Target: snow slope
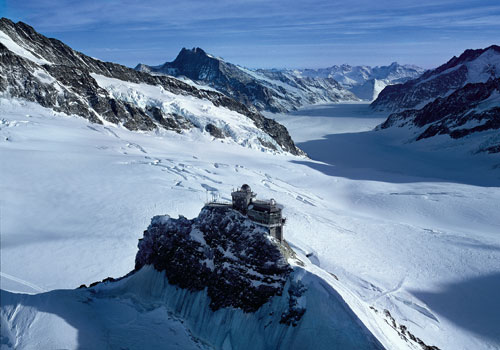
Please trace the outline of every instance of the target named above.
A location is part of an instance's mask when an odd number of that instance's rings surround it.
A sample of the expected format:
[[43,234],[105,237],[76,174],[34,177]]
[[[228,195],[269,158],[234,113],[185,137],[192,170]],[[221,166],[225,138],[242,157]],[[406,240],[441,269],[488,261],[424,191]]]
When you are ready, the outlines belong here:
[[158,85],[138,84],[96,74],[91,74],[98,84],[117,100],[124,101],[143,109],[152,106],[159,108],[163,113],[181,115],[202,131],[206,130],[208,125],[214,125],[222,131],[230,140],[244,146],[266,151],[266,147],[262,144],[271,145],[276,150],[280,149],[279,144],[267,133],[256,127],[254,121],[226,108],[215,106],[208,100],[197,98],[193,96],[171,93]]
[[182,320],[174,315],[164,306],[148,305],[146,300],[142,303],[120,295],[113,298],[102,298],[93,291],[80,290],[58,290],[36,295],[15,294],[0,290],[2,301],[2,349],[135,349],[214,349],[193,336]]
[[[137,241],[153,216],[160,214],[196,216],[211,190],[227,200],[232,188],[247,182],[262,198],[274,198],[283,205],[287,221],[285,236],[306,263],[306,268],[335,289],[370,331],[389,349],[421,349],[420,345],[400,339],[401,325],[425,343],[444,349],[495,349],[500,347],[499,323],[500,251],[500,158],[496,155],[468,156],[445,147],[450,140],[441,138],[442,144],[401,145],[389,129],[374,133],[367,131],[381,122],[380,115],[372,115],[367,105],[343,105],[323,106],[280,118],[313,160],[284,154],[275,155],[208,138],[195,129],[182,134],[169,131],[133,132],[117,126],[92,124],[82,118],[68,117],[26,102],[1,99],[0,103],[1,215],[1,288],[12,292],[35,293],[45,290],[72,288],[111,276],[120,277],[133,269]],[[80,292],[58,291],[34,296],[2,295],[2,338],[14,340],[13,327],[22,328],[27,318],[17,319],[7,304],[25,300],[50,305],[59,296],[67,306],[84,305],[72,297]],[[112,299],[110,306],[117,314],[138,315],[140,327],[155,318],[159,328],[168,327],[179,335],[180,344],[196,347],[197,343],[175,319],[162,318],[165,311],[147,308],[139,312],[125,299]],[[44,319],[67,331],[67,348],[74,348],[77,327],[48,312],[37,312],[26,305],[18,310],[23,317],[32,317],[34,323],[28,333],[33,339],[46,330]],[[111,319],[109,325],[120,325],[121,320]],[[86,311],[93,318],[97,311],[92,308]]]

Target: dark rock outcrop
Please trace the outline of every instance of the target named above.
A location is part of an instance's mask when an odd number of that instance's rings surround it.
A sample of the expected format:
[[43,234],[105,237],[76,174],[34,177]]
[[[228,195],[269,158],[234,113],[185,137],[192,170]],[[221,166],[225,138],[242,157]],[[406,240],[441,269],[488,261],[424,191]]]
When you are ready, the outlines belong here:
[[393,328],[398,334],[401,339],[408,343],[417,345],[423,350],[440,350],[440,348],[436,346],[432,345],[428,345],[421,339],[409,331],[407,326],[398,323],[391,314],[389,310],[385,309],[380,313],[379,310],[372,306],[369,307],[377,314],[379,313],[383,315],[388,325]]
[[206,125],[205,130],[210,133],[213,137],[218,138],[224,138],[225,136],[224,131],[212,124],[210,123]]
[[[175,220],[165,216],[154,217],[139,244],[139,250],[137,254],[135,267],[137,271],[145,265],[153,265],[157,271],[164,271],[169,282],[182,288],[197,291],[206,289],[211,301],[210,306],[214,310],[226,307],[240,308],[246,312],[254,312],[273,296],[282,294],[283,289],[292,270],[280,250],[280,245],[267,235],[265,230],[244,216],[228,207],[204,207],[197,218],[190,220],[183,217]],[[296,324],[305,311],[297,307],[293,301],[305,291],[298,288],[293,288],[288,291],[294,295],[290,302],[290,310],[282,317],[283,323]]]

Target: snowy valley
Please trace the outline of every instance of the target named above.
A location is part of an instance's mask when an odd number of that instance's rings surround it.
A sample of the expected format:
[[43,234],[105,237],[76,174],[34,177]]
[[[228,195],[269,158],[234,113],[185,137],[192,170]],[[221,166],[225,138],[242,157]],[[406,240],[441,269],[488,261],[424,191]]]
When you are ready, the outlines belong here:
[[[420,127],[405,123],[382,126],[397,117],[379,107],[387,93],[415,85],[414,79],[383,92],[374,104],[363,103],[337,81],[330,82],[349,102],[324,98],[293,104],[273,96],[277,114],[247,105],[250,100],[236,100],[191,81],[136,70],[90,58],[53,39],[42,37],[28,26],[2,19],[0,68],[1,318],[1,349],[307,349],[500,349],[500,216],[500,152],[485,152],[482,146],[498,136],[498,127],[480,129],[456,139],[442,132],[415,142]],[[233,211],[222,214],[203,207],[212,195],[229,202],[232,190],[246,182],[261,198],[273,198],[284,207],[286,249],[243,216]],[[486,119],[498,122],[497,80],[482,77],[473,83],[490,84],[473,110],[491,110]],[[254,82],[266,75],[276,89],[276,72],[246,72]],[[312,89],[310,84],[297,90],[297,96]],[[327,76],[309,78],[322,85]],[[327,74],[305,70],[300,75]],[[157,243],[159,254],[149,254]],[[472,105],[464,103],[465,116]],[[421,71],[415,67],[417,81]]]

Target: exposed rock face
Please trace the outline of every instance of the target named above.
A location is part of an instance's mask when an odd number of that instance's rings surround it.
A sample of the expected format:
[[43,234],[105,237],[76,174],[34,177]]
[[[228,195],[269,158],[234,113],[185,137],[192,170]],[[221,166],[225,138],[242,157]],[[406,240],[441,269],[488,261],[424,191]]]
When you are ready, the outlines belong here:
[[199,83],[207,85],[244,104],[253,111],[264,110],[275,112],[286,112],[307,104],[345,101],[346,100],[358,100],[353,94],[346,90],[336,81],[330,78],[324,78],[299,77],[288,71],[274,70],[262,70],[252,71],[224,61],[208,54],[200,48],[187,49],[183,48],[174,61],[165,63],[159,66],[148,66],[140,63],[136,68],[138,71],[170,75],[178,77],[182,76]]
[[225,136],[224,132],[213,124],[207,124],[205,128],[205,130],[209,132],[213,137],[218,138],[224,138]]
[[304,154],[296,147],[284,126],[255,112],[250,112],[246,106],[220,93],[213,91],[201,90],[173,78],[165,76],[155,76],[113,63],[100,61],[73,50],[58,40],[45,37],[23,22],[14,23],[3,17],[0,21],[0,93],[6,93],[12,97],[26,99],[61,112],[78,115],[96,123],[109,122],[122,125],[131,130],[152,130],[156,128],[163,128],[179,132],[194,126],[184,115],[163,112],[154,106],[141,107],[113,97],[97,83],[91,74],[96,74],[126,82],[160,86],[165,90],[177,95],[184,95],[207,100],[217,107],[224,107],[252,120],[257,127],[272,137],[283,150],[294,154]]
[[[279,244],[270,237],[264,229],[236,211],[226,207],[204,207],[197,218],[190,220],[183,217],[172,219],[167,216],[158,216],[154,218],[139,244],[139,250],[136,257],[136,271],[147,265],[153,265],[157,271],[164,271],[170,283],[196,292],[206,288],[211,301],[210,306],[214,311],[226,307],[240,308],[246,312],[255,312],[273,296],[281,295],[288,277],[292,270],[280,250]],[[305,292],[299,286],[287,291],[290,295],[290,309],[283,314],[282,323],[297,324],[305,310],[301,309],[294,300]]]
[[491,78],[495,78],[500,76],[500,47],[494,45],[484,49],[472,50],[466,50],[463,54],[458,57],[454,57],[445,64],[433,70],[428,71],[418,78],[402,84],[388,86],[383,90],[375,101],[371,105],[375,110],[396,112],[405,109],[418,109],[437,98],[446,96],[469,83],[485,83]]

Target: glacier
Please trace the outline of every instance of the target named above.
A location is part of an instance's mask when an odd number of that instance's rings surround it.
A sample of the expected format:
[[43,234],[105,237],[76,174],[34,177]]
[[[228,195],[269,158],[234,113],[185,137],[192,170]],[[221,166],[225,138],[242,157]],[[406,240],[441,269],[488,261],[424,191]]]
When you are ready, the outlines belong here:
[[[196,216],[207,199],[207,187],[225,199],[232,188],[246,181],[263,198],[275,198],[283,204],[288,223],[285,227],[285,238],[311,272],[333,287],[368,330],[388,349],[419,349],[420,345],[401,339],[401,325],[426,343],[444,349],[496,348],[500,342],[495,327],[498,322],[498,301],[493,292],[498,289],[499,251],[499,160],[497,155],[472,156],[446,144],[458,140],[427,141],[423,144],[401,144],[399,134],[389,130],[371,132],[373,128],[384,120],[384,116],[371,111],[368,104],[338,104],[314,107],[276,118],[285,123],[296,141],[316,160],[284,154],[273,154],[214,139],[196,130],[180,134],[173,131],[133,132],[117,125],[96,125],[84,119],[62,114],[22,100],[0,99],[0,140],[2,211],[1,284],[3,291],[2,308],[7,297],[16,302],[25,298],[41,298],[48,293],[55,303],[64,292],[71,296],[70,306],[86,305],[72,298],[83,290],[59,291],[23,296],[15,293],[31,294],[57,289],[69,289],[111,277],[123,276],[133,269],[137,240],[152,216],[162,214]],[[77,348],[78,334],[74,327],[58,317],[52,324],[47,319],[55,316],[26,309],[22,314],[39,320],[30,329],[34,337],[43,333],[58,339],[63,335],[49,332],[49,324],[66,331],[68,348]],[[202,343],[190,336],[188,329],[175,321],[168,321],[168,312],[160,309],[152,318],[159,329],[173,329],[188,349]],[[2,332],[29,323],[3,317]],[[6,331],[1,335],[15,343],[16,332]],[[146,325],[152,319],[142,313],[138,325]],[[395,328],[384,310],[388,311],[397,324]],[[125,305],[132,315],[137,315],[136,309]],[[460,301],[468,299],[467,307]]]

